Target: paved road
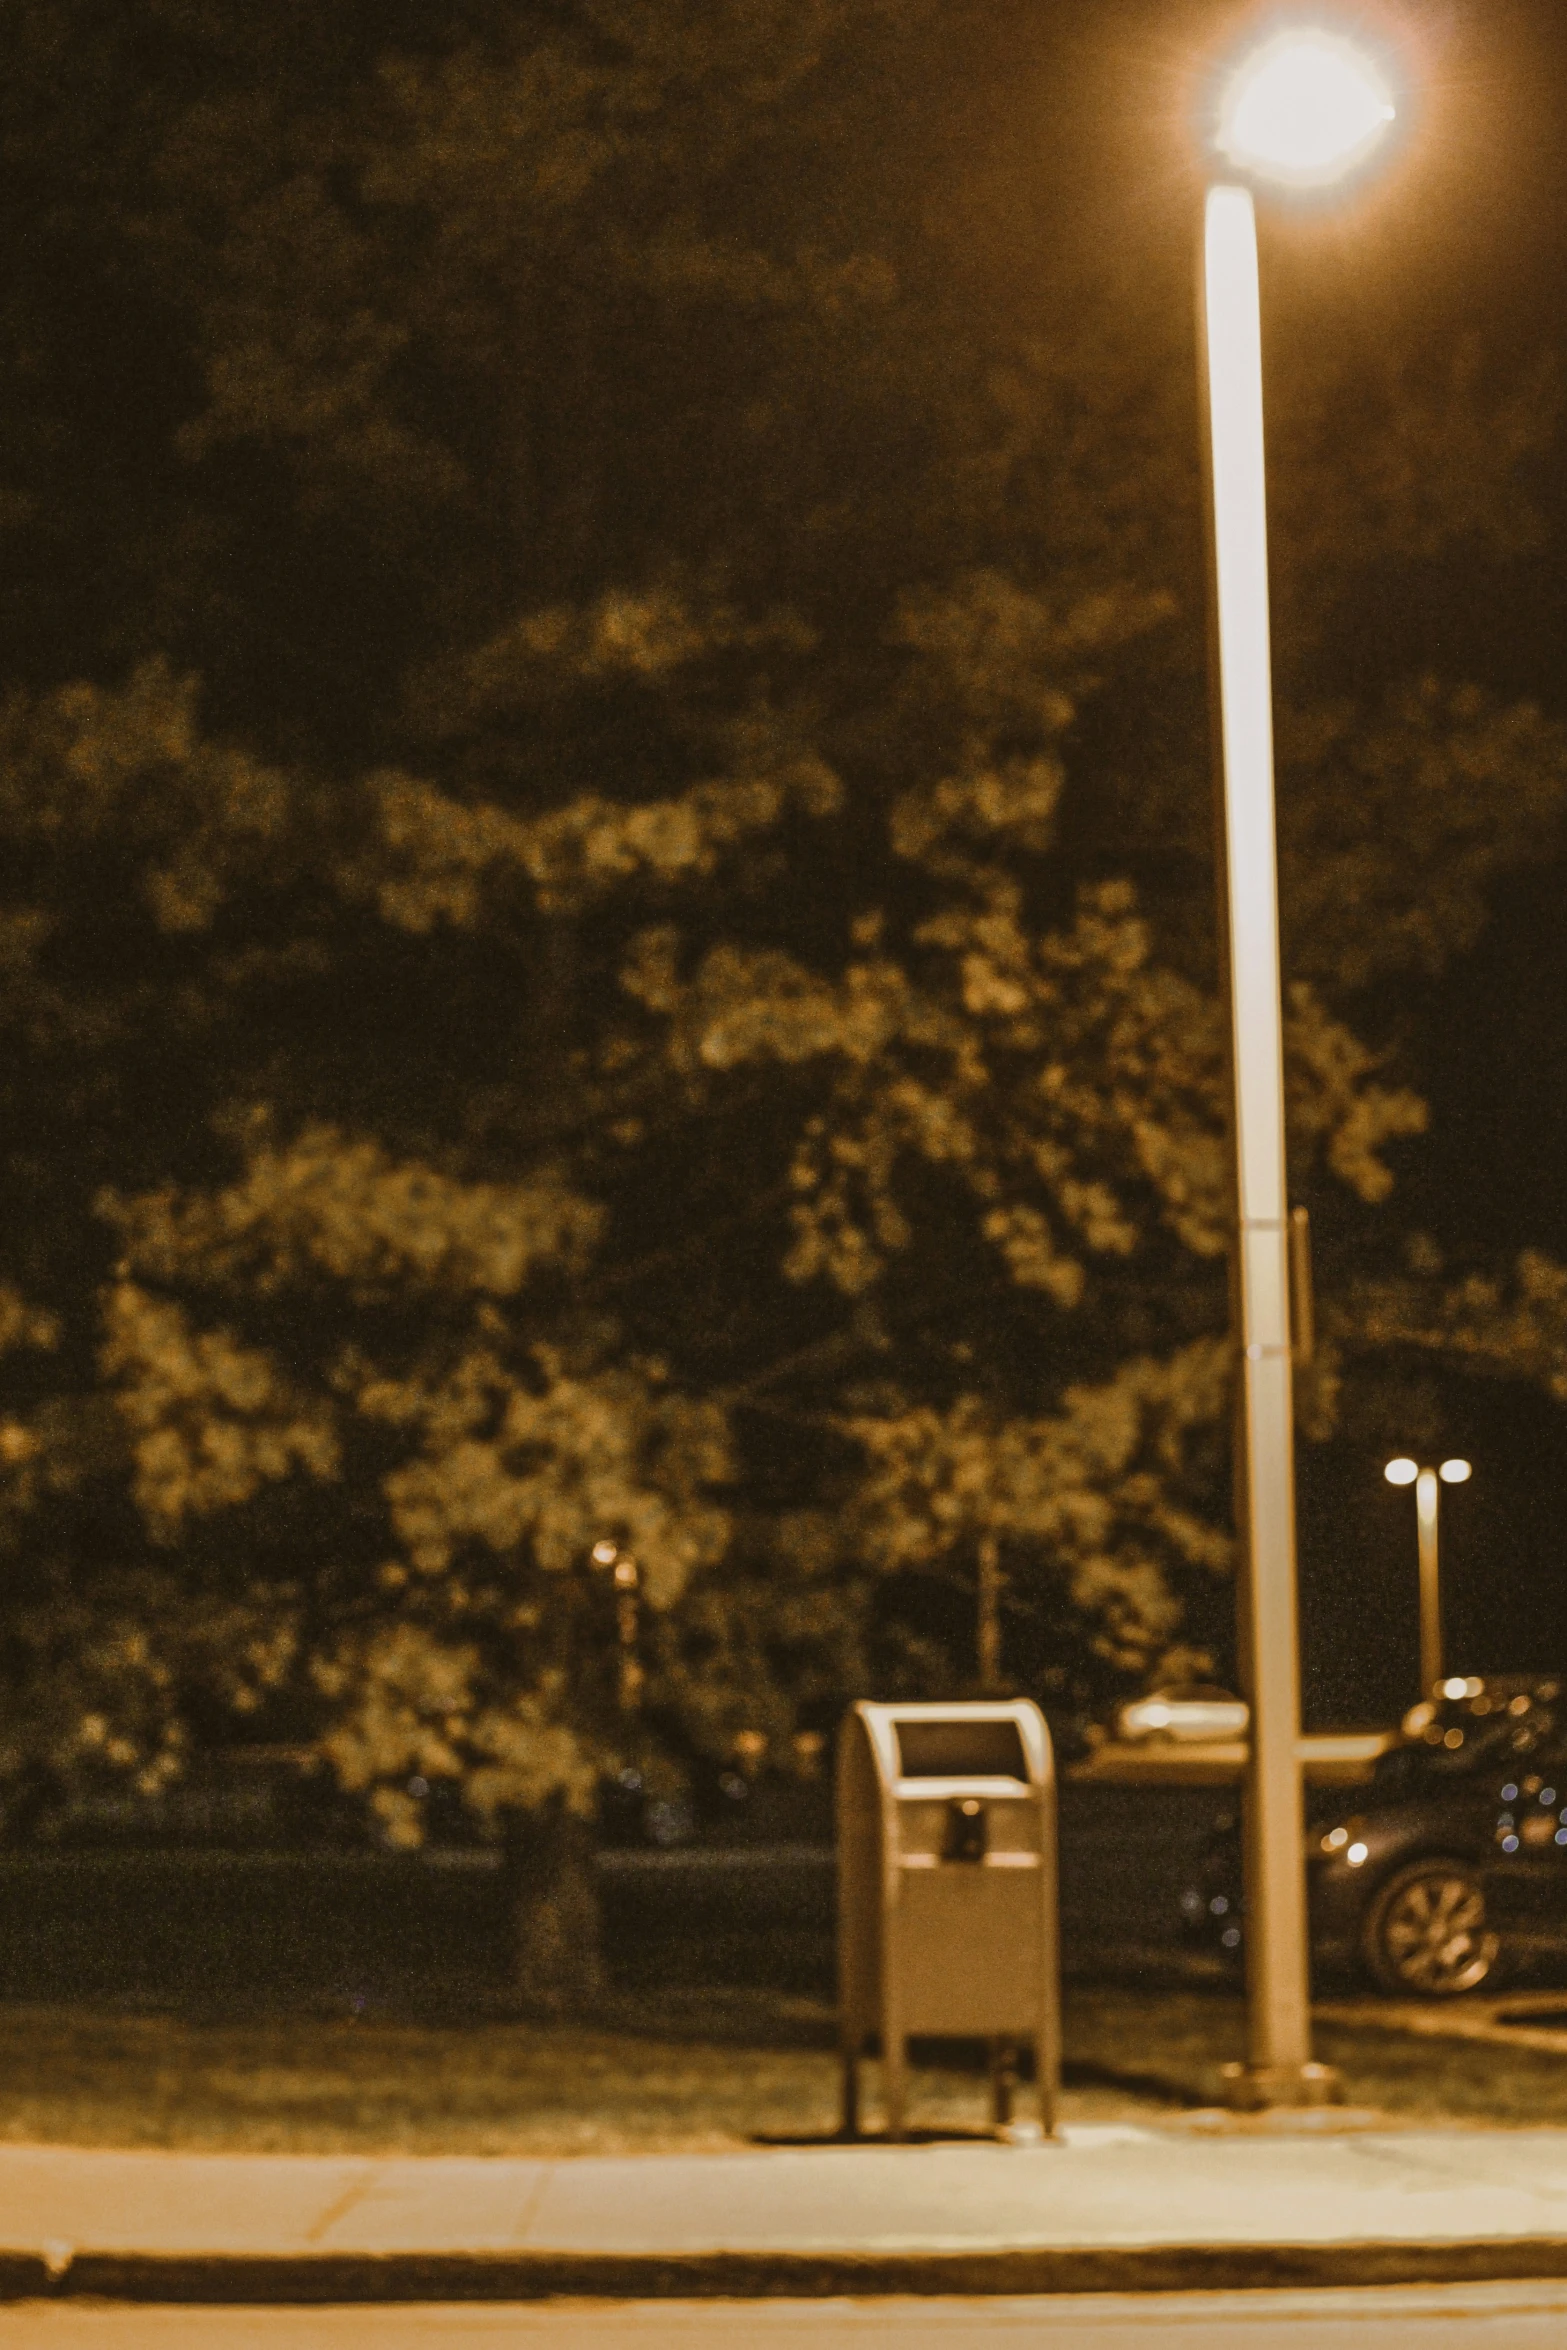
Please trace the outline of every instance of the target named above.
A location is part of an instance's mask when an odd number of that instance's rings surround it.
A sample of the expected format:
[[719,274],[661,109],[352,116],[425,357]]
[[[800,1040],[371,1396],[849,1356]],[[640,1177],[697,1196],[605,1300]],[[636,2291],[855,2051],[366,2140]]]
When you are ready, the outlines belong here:
[[972,2301],[793,2302],[268,2310],[37,2305],[0,2309],[0,2350],[364,2350],[602,2350],[981,2350],[1301,2350],[1534,2350],[1567,2350],[1567,2285],[1302,2293]]

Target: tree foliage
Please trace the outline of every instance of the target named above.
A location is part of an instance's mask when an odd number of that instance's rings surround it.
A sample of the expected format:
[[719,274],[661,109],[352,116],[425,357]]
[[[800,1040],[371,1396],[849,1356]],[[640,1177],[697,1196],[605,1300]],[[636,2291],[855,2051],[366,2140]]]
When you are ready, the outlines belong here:
[[[22,0],[18,66],[0,105],[14,251],[0,380],[11,681],[0,740],[6,1062],[5,1762],[23,1786],[111,1765],[155,1780],[234,1720],[302,1730],[402,1840],[419,1835],[421,1788],[452,1780],[482,1814],[588,1792],[615,1755],[719,1753],[759,1723],[780,1752],[860,1687],[968,1687],[977,1545],[1001,1546],[1015,1671],[1068,1708],[1201,1651],[1227,1567],[1222,1023],[1211,946],[1195,407],[1184,277],[1152,250],[1139,307],[1036,227],[1013,275],[964,268],[964,236],[1025,204],[1005,137],[971,160],[1004,76],[952,77],[983,12],[838,0],[240,10],[229,0]],[[1355,643],[1390,579],[1527,547],[1521,476],[1550,405],[1413,347],[1372,382],[1281,353],[1277,442],[1291,1166],[1329,1229],[1328,1275],[1349,1301],[1377,1271],[1400,1152],[1425,1121],[1404,1064],[1423,984],[1479,936],[1497,877],[1556,848],[1567,782],[1562,726],[1431,664],[1366,684]],[[639,1561],[647,1684],[639,1723],[618,1711],[610,1597],[590,1553],[611,1541]],[[1365,1334],[1423,1346],[1432,1327],[1383,1299]],[[1505,1310],[1444,1307],[1443,1346]],[[1061,56],[1007,9],[1047,81]]]

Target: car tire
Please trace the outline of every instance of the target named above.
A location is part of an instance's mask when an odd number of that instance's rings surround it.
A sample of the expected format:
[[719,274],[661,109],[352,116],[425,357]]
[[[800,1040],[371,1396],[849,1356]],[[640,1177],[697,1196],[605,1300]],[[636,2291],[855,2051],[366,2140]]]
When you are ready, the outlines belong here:
[[1499,1982],[1503,1956],[1500,1936],[1487,1924],[1483,1882],[1473,1863],[1449,1857],[1427,1857],[1401,1868],[1377,1888],[1364,1915],[1360,1947],[1367,1971],[1379,1988],[1396,1996],[1432,1999],[1457,1997]]

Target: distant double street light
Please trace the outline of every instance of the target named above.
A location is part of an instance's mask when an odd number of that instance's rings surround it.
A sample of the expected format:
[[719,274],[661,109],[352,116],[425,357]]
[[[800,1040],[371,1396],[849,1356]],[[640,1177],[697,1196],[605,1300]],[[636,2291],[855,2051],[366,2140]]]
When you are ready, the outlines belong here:
[[1420,1645],[1420,1697],[1429,1698],[1442,1675],[1444,1650],[1439,1563],[1439,1508],[1441,1484],[1458,1485],[1469,1482],[1473,1471],[1469,1461],[1453,1457],[1442,1462],[1439,1469],[1423,1467],[1408,1457],[1398,1457],[1386,1464],[1384,1475],[1390,1485],[1415,1488],[1419,1573]]
[[1254,184],[1301,192],[1327,189],[1365,164],[1396,114],[1389,79],[1367,49],[1325,26],[1281,27],[1236,64],[1220,84],[1203,223],[1201,290],[1211,537],[1212,633],[1217,690],[1221,929],[1228,967],[1235,1199],[1233,1311],[1239,1370],[1237,1521],[1243,1557],[1239,1607],[1241,1670],[1252,1714],[1245,1808],[1248,2058],[1230,2084],[1235,2102],[1256,2107],[1320,2102],[1333,2094],[1332,2077],[1311,2059],[1299,1719],[1289,1224],[1287,1204],[1260,295]]

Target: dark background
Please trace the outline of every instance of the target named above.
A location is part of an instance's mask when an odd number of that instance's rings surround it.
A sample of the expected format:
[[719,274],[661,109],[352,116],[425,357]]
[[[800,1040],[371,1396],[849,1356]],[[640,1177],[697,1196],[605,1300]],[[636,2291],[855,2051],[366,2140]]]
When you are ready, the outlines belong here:
[[[1386,254],[1405,281],[1395,298],[1427,302],[1452,335],[1470,332],[1519,365],[1542,345],[1562,353],[1567,224],[1567,24],[1560,9],[1520,0],[1424,13],[1439,68],[1424,140],[1436,151],[1422,171],[1418,140],[1407,167],[1439,195],[1390,203]],[[1433,1113],[1429,1139],[1403,1155],[1403,1212],[1447,1249],[1567,1250],[1567,876],[1531,873],[1502,889],[1486,939],[1442,982],[1440,1012],[1426,1033],[1439,1044],[1419,1074]],[[1448,1663],[1461,1672],[1548,1670],[1567,1658],[1567,1422],[1560,1407],[1534,1392],[1448,1377],[1437,1384],[1427,1460],[1455,1452],[1474,1460],[1474,1481],[1442,1492],[1442,1554]],[[1302,1608],[1307,1718],[1382,1715],[1415,1694],[1417,1649],[1414,1498],[1383,1483],[1380,1460],[1347,1438],[1302,1461]],[[1545,539],[1521,593],[1502,598],[1463,576],[1431,582],[1464,667],[1559,714],[1567,703],[1562,646],[1567,642],[1567,477],[1558,459],[1536,478]]]
[[[1273,365],[1295,366],[1315,348],[1373,361],[1394,322],[1437,351],[1470,342],[1493,381],[1521,380],[1547,355],[1567,381],[1567,12],[1554,0],[1437,0],[1420,7],[1373,1],[1321,11],[1410,61],[1394,159],[1339,205],[1263,207],[1264,331]],[[1397,1452],[1472,1460],[1473,1483],[1443,1492],[1442,1546],[1448,1665],[1463,1672],[1553,1671],[1567,1662],[1567,1410],[1534,1388],[1416,1365],[1408,1378],[1408,1415],[1374,1427],[1351,1412],[1333,1441],[1298,1448],[1304,1713],[1310,1727],[1388,1722],[1419,1695],[1414,1495],[1387,1487],[1382,1466]],[[1208,0],[1066,0],[1040,18],[998,10],[995,52],[954,61],[952,150],[968,149],[973,271],[1028,283],[1027,255],[1043,284],[1120,280],[1151,313],[1189,303],[1199,191],[1195,137],[1214,60],[1259,11]],[[1558,863],[1503,882],[1479,947],[1455,961],[1402,1031],[1406,1073],[1430,1102],[1430,1134],[1392,1152],[1400,1180],[1386,1231],[1390,1251],[1411,1231],[1431,1236],[1453,1268],[1500,1272],[1527,1248],[1567,1257],[1567,868]],[[1529,476],[1540,534],[1525,560],[1496,566],[1434,562],[1334,653],[1366,683],[1430,665],[1567,716],[1567,476],[1560,423],[1554,448]],[[1048,202],[999,224],[990,186],[1026,187],[1029,142],[1051,154]],[[1225,1659],[1228,1594],[1200,1635]]]
[[[1325,333],[1353,333],[1374,349],[1384,308],[1418,314],[1435,335],[1478,338],[1490,363],[1521,371],[1544,350],[1567,357],[1567,14],[1547,0],[1489,0],[1403,12],[1392,21],[1426,77],[1409,140],[1384,185],[1371,184],[1346,220],[1274,217],[1264,245],[1265,313],[1293,328],[1305,303],[1323,312]],[[1442,1557],[1448,1664],[1462,1672],[1554,1670],[1567,1656],[1567,1414],[1531,1389],[1445,1375],[1421,1380],[1410,1427],[1300,1447],[1300,1567],[1305,1715],[1311,1726],[1389,1719],[1418,1694],[1418,1637],[1414,1495],[1386,1486],[1380,1471],[1393,1450],[1472,1459],[1474,1481],[1442,1492]],[[1417,1079],[1431,1106],[1431,1134],[1398,1152],[1400,1220],[1431,1235],[1454,1260],[1509,1259],[1527,1247],[1567,1253],[1567,875],[1559,869],[1526,873],[1499,890],[1487,936],[1444,977]],[[1433,567],[1426,612],[1387,608],[1364,657],[1395,662],[1416,631],[1458,671],[1561,714],[1567,707],[1567,473],[1557,452],[1533,479],[1543,543],[1513,580]],[[1126,11],[1127,45],[1158,54],[1146,11]]]
[[[1567,236],[1567,26],[1559,0],[1441,0],[1419,7],[1378,0],[1358,12],[1372,37],[1385,30],[1412,58],[1406,132],[1391,165],[1339,208],[1269,209],[1263,237],[1269,351],[1281,369],[1315,348],[1372,359],[1395,321],[1438,349],[1472,338],[1493,378],[1527,373],[1543,352],[1563,355],[1563,249]],[[1194,132],[1203,74],[1245,12],[1210,0],[1060,0],[1043,8],[999,0],[992,45],[955,57],[941,112],[952,165],[940,188],[972,224],[966,266],[1007,306],[1030,285],[1068,315],[1071,281],[1119,280],[1153,319],[1189,319],[1197,184]],[[1443,1498],[1450,1662],[1459,1670],[1542,1670],[1567,1664],[1567,1587],[1559,1526],[1567,1482],[1567,1412],[1534,1389],[1416,1368],[1379,1425],[1352,1411],[1334,1442],[1301,1446],[1301,1573],[1307,1719],[1319,1724],[1395,1717],[1416,1693],[1414,1501],[1381,1479],[1391,1451],[1471,1458],[1474,1483]],[[1500,1269],[1528,1246],[1567,1260],[1567,1204],[1559,1174],[1567,1144],[1567,867],[1536,867],[1498,889],[1485,939],[1441,980],[1436,1013],[1410,1010],[1405,1067],[1432,1104],[1431,1136],[1396,1152],[1401,1187],[1385,1224],[1390,1252],[1409,1228],[1430,1234],[1453,1264]],[[1367,616],[1334,658],[1373,681],[1427,661],[1567,719],[1561,648],[1567,633],[1567,479],[1554,452],[1531,480],[1541,531],[1527,558],[1493,566],[1438,562]],[[157,321],[100,321],[79,373],[105,410],[97,443],[109,447],[111,410],[133,394],[137,344],[157,343]],[[27,584],[12,588],[13,645],[26,642]],[[1399,1004],[1390,1001],[1371,1032],[1399,1029]],[[154,584],[171,611],[180,592],[166,577]],[[1216,1594],[1216,1648],[1230,1595]],[[283,698],[272,671],[256,699]],[[55,619],[36,598],[43,636]],[[336,27],[366,14],[345,6]]]

